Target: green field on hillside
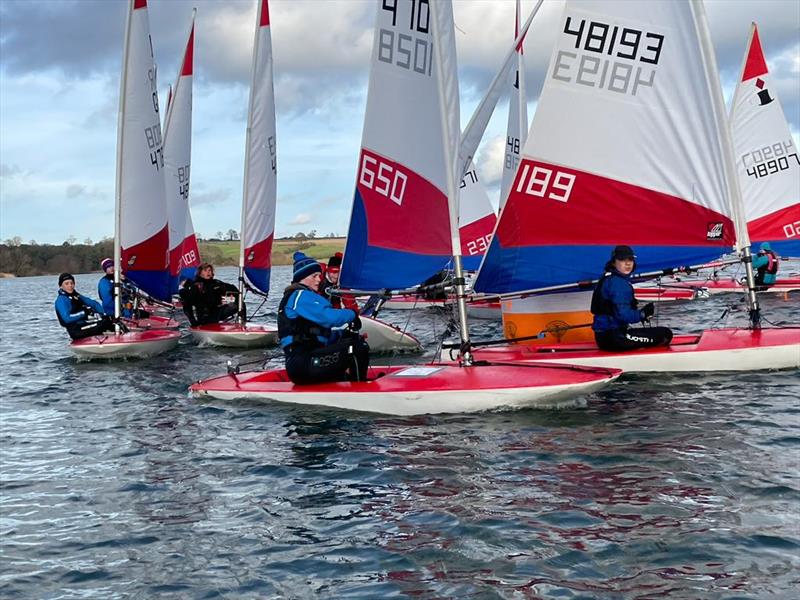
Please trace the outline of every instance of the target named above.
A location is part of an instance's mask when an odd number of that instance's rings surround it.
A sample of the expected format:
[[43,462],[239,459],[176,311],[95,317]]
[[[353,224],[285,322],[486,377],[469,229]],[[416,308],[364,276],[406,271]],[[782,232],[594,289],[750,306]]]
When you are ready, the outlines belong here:
[[[312,257],[321,260],[326,260],[336,252],[342,252],[344,248],[345,238],[321,238],[304,240],[292,239],[278,239],[273,242],[272,265],[292,265],[292,255],[299,250]],[[201,260],[213,263],[217,266],[237,266],[240,246],[239,241],[201,241],[199,245]]]

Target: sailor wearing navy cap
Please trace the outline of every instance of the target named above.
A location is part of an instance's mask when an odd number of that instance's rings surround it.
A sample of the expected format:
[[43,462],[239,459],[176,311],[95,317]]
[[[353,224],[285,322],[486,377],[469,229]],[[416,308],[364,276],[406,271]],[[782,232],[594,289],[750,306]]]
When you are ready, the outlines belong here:
[[605,266],[604,272],[596,286],[592,297],[591,310],[594,316],[592,327],[599,348],[608,351],[625,351],[640,348],[668,345],[672,339],[672,331],[665,327],[652,327],[632,328],[628,325],[649,320],[655,312],[654,303],[648,303],[639,310],[630,279],[636,265],[636,256],[632,248],[626,245],[618,245],[613,249],[610,259]]
[[369,346],[358,334],[345,331],[334,330],[349,324],[349,329],[356,332],[362,327],[359,317],[355,310],[334,308],[328,300],[317,292],[322,275],[320,263],[300,252],[295,252],[294,257],[292,283],[286,288],[278,310],[278,331],[281,345],[285,353],[287,374],[293,383],[306,384],[348,380],[366,381],[369,358]]
[[72,274],[62,273],[58,279],[59,286],[58,295],[54,303],[56,314],[60,324],[65,328],[72,339],[79,339],[114,330],[113,321],[104,314],[103,308],[99,303],[92,299],[84,296],[75,291],[75,280]]

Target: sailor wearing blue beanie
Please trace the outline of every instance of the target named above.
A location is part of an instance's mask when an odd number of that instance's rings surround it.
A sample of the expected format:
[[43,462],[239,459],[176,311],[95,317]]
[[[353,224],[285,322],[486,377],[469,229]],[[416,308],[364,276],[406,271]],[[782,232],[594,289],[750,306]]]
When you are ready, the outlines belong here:
[[[322,268],[317,261],[301,252],[294,253],[292,283],[286,289],[278,308],[278,331],[280,342],[285,354],[287,375],[294,384],[310,384],[334,381],[366,381],[369,361],[369,346],[357,332],[362,325],[357,312],[350,309],[334,308],[328,299],[319,293]],[[343,326],[348,326],[348,330],[342,331]]]
[[293,258],[293,272],[292,283],[296,283],[308,276],[316,272],[322,273],[321,267],[317,260],[307,256],[302,252],[299,251],[294,253]]

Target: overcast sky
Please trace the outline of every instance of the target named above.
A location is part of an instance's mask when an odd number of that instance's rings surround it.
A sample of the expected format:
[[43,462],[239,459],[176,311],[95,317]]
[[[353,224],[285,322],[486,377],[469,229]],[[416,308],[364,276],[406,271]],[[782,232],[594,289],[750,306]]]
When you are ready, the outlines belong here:
[[[113,234],[116,133],[120,69],[126,0],[0,0],[0,240],[16,236],[41,243],[59,243],[70,237],[97,240]],[[307,231],[346,233],[363,121],[375,2],[360,0],[270,0],[277,108],[278,180],[277,237]],[[177,75],[193,5],[197,7],[191,197],[196,232],[205,237],[239,227],[248,85],[256,0],[149,0],[149,14],[163,107],[167,88]],[[740,68],[751,20],[757,21],[770,70],[796,140],[800,126],[800,6],[798,0],[713,0],[705,2],[726,98],[730,98]],[[514,0],[454,0],[464,125],[512,41]],[[529,117],[533,115],[562,7],[561,0],[547,1],[532,25],[525,48]],[[505,98],[499,105],[476,161],[495,205],[497,200],[507,107]],[[534,0],[523,0],[523,13],[531,9]]]

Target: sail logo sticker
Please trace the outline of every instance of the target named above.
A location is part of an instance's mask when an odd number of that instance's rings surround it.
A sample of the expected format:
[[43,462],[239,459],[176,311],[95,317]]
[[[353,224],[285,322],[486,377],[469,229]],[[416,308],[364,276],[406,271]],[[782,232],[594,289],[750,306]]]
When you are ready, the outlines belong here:
[[724,233],[724,224],[720,222],[707,223],[707,229],[706,240],[711,241],[722,240]]
[[637,28],[614,25],[591,19],[567,16],[559,43],[559,49],[553,61],[551,76],[554,80],[607,90],[619,94],[636,96],[642,87],[653,87],[665,40],[665,35]]

